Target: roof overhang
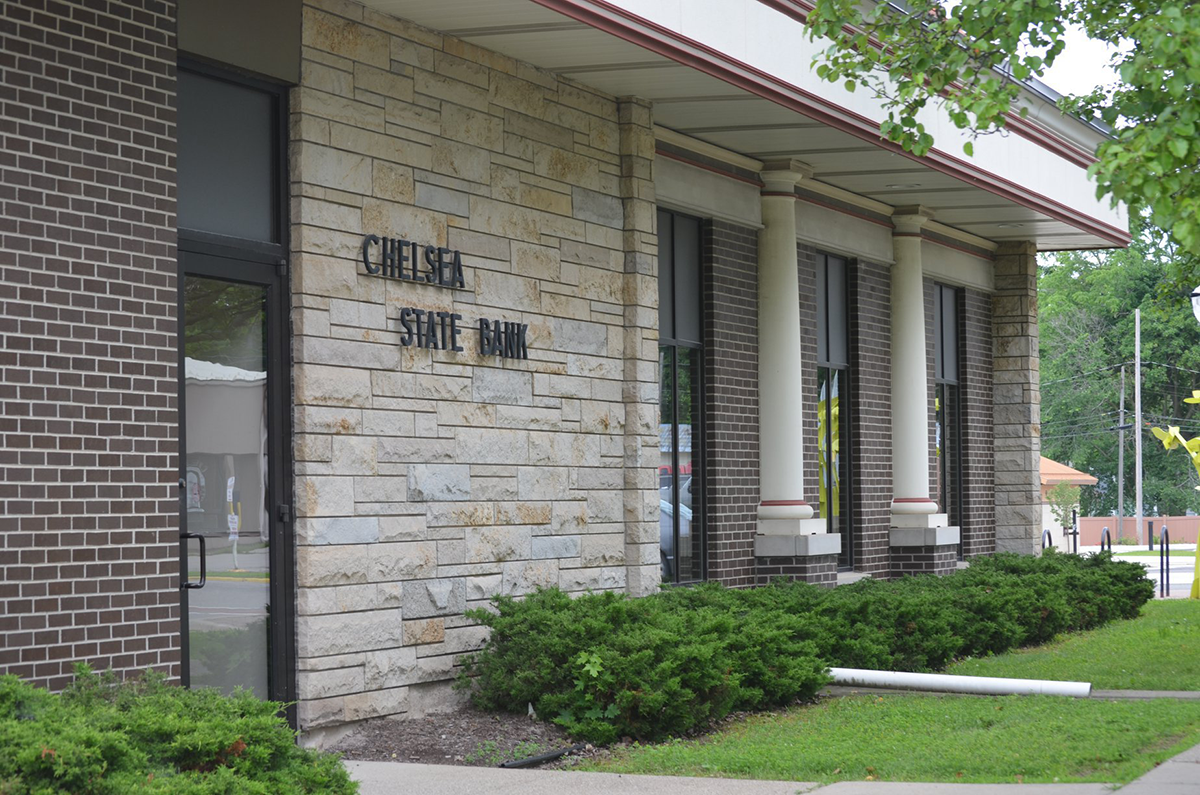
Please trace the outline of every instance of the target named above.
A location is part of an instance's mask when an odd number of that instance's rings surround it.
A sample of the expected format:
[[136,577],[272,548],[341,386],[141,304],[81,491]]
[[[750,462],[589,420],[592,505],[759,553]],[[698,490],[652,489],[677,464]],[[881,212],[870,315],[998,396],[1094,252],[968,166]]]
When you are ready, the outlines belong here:
[[[690,3],[587,0],[367,0],[365,5],[572,79],[614,96],[637,96],[653,101],[655,125],[757,161],[791,157],[812,165],[814,182],[889,207],[920,205],[932,208],[939,224],[987,241],[1034,241],[1041,251],[1126,246],[1130,240],[1123,212],[1102,207],[1084,173],[1091,156],[1085,146],[1051,126],[1017,118],[1008,133],[978,140],[975,159],[948,152],[962,133],[944,124],[933,131],[940,147],[920,158],[881,138],[868,102],[808,74],[812,46],[803,35],[800,5],[793,0],[722,0],[728,15],[718,15],[714,3],[696,3],[708,16],[683,16]],[[790,47],[796,52],[778,68],[766,63]],[[1051,104],[1041,109],[1034,98],[1034,109],[1047,116],[1058,114]],[[746,42],[775,44],[765,54]]]

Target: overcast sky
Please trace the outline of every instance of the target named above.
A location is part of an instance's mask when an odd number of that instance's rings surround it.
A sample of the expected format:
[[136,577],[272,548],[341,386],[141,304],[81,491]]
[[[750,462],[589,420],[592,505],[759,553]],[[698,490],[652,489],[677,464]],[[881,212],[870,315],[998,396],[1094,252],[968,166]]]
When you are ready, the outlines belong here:
[[1076,95],[1087,93],[1098,85],[1109,83],[1116,80],[1116,74],[1108,66],[1112,49],[1106,44],[1090,39],[1081,30],[1073,28],[1066,32],[1066,46],[1053,65],[1042,77],[1042,81],[1060,93]]

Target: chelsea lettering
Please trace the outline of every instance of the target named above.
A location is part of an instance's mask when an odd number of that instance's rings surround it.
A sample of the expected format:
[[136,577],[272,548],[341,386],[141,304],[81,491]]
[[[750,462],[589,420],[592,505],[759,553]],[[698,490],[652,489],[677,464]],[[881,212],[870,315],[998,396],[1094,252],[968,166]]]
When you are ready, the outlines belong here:
[[[447,288],[465,288],[465,283],[460,251],[427,245],[421,247],[418,243],[402,239],[366,235],[362,244],[362,261],[368,274],[403,280],[419,281]],[[381,250],[376,262],[372,262],[372,250],[375,246]]]

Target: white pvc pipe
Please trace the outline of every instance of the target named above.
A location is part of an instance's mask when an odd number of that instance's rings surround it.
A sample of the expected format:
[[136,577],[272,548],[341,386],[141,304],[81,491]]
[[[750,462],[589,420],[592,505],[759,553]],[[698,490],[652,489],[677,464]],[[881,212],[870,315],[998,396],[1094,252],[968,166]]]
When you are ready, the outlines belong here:
[[1058,681],[903,672],[896,672],[860,669],[830,668],[830,673],[835,683],[840,685],[925,691],[987,695],[1039,694],[1085,698],[1089,698],[1092,686],[1087,682]]

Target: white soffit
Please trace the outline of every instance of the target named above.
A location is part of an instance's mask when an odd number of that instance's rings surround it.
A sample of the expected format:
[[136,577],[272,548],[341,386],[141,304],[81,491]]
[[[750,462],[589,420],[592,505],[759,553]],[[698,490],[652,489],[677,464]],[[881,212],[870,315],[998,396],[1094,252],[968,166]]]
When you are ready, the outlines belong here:
[[[991,241],[1034,240],[1040,250],[1113,247],[1113,240],[1063,218],[1029,208],[988,188],[944,173],[928,165],[821,122],[696,69],[540,5],[555,0],[365,0],[367,6],[565,76],[614,96],[638,96],[653,101],[655,124],[759,161],[792,156],[813,166],[815,180],[889,206],[921,204],[933,210],[939,223]],[[573,0],[576,6],[587,5],[590,0]]]

